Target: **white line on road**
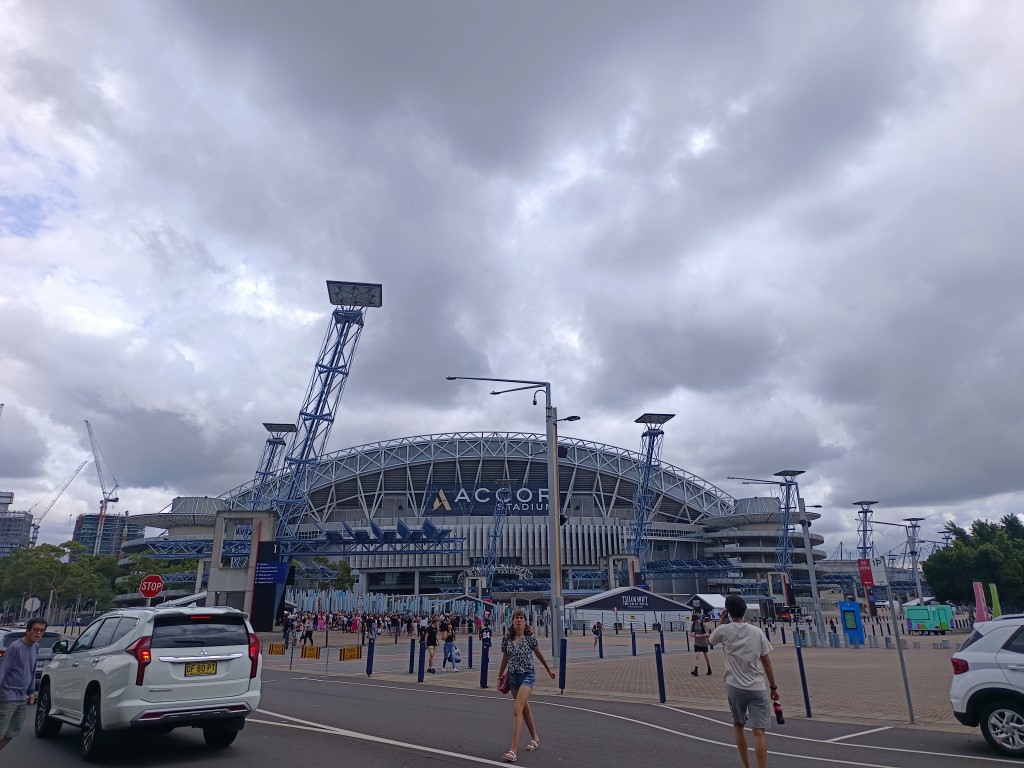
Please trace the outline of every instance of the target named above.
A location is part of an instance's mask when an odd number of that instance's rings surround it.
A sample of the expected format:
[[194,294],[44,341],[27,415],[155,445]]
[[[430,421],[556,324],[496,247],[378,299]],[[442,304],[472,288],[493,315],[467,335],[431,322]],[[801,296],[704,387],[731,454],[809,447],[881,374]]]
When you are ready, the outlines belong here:
[[458,753],[406,742],[399,741],[317,723],[311,723],[305,720],[273,712],[260,708],[257,712],[292,722],[284,723],[276,723],[271,721],[248,718],[248,722],[259,723],[274,726],[316,731],[335,735],[423,752],[450,757],[477,763],[503,766],[507,763],[466,754]]
[[837,737],[827,740],[827,743],[836,743],[846,739],[854,738],[891,729],[890,725],[885,727],[881,727]]
[[[735,744],[697,736],[633,718],[592,709],[538,699],[531,699],[531,705],[539,704],[584,712],[638,724],[693,740],[735,749]],[[437,690],[424,688],[309,677],[296,677],[291,679],[316,680],[346,685],[442,695],[489,699],[495,701],[502,701],[502,696]],[[864,749],[871,749],[963,760],[969,756],[892,747],[835,742],[836,746]],[[848,760],[793,754],[768,750],[771,754],[821,762],[836,763],[865,768],[901,768],[897,766],[885,766],[877,764],[855,762]],[[665,705],[655,706],[732,728],[731,724],[689,711]],[[969,759],[1020,766],[1020,761],[970,755]],[[772,732],[772,738],[779,737],[822,744],[822,740]]]

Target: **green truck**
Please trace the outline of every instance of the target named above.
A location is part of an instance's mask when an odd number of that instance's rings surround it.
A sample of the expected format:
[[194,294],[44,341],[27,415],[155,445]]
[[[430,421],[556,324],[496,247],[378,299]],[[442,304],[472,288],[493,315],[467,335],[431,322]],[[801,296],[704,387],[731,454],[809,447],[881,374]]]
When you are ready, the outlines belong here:
[[945,634],[951,630],[953,618],[953,611],[951,607],[946,605],[930,605],[926,606],[904,606],[903,610],[907,624],[907,633],[926,634]]

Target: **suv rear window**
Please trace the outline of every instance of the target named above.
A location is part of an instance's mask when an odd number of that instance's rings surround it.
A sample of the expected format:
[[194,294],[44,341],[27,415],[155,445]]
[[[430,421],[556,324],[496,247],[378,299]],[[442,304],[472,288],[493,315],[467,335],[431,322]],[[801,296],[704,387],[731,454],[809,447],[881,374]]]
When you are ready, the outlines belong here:
[[[46,631],[43,635],[39,642],[40,648],[52,648],[53,644],[59,641],[61,638],[59,633]],[[22,639],[25,634],[25,630],[16,630],[3,635],[2,642],[3,647],[8,647],[18,640]]]
[[981,638],[983,634],[977,630],[973,630],[966,640],[960,645],[958,650],[963,650]]
[[242,616],[210,615],[176,615],[155,618],[151,648],[205,647],[214,646],[248,646],[248,631]]

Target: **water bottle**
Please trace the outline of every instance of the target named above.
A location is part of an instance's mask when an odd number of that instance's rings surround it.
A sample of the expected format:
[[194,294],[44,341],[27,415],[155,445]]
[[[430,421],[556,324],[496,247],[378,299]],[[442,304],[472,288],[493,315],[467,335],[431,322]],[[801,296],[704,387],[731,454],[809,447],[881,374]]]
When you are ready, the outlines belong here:
[[776,719],[778,724],[784,724],[785,720],[782,707],[779,701],[773,702],[773,707]]

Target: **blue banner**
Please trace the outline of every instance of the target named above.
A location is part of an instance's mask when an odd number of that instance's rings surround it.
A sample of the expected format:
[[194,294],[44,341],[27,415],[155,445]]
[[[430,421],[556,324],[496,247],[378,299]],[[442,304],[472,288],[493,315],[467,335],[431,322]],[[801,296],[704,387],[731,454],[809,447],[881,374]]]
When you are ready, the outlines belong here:
[[289,563],[285,562],[256,562],[254,584],[285,584],[287,579],[289,568]]

